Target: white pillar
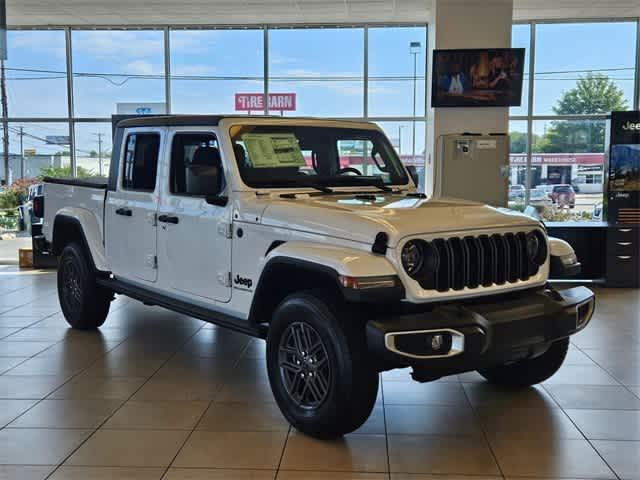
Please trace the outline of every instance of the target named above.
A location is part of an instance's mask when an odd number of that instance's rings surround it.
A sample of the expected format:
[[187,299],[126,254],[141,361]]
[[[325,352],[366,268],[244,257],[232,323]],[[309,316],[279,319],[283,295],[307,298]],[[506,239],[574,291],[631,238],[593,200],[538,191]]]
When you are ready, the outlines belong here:
[[[511,47],[511,36],[513,9],[513,0],[433,0],[428,30],[429,34],[428,70],[430,79],[433,72],[432,63],[434,49],[507,48]],[[508,133],[508,107],[476,107],[472,108],[430,108],[428,114],[427,139],[426,177],[425,188],[428,196],[433,192],[433,164],[438,161],[437,140],[441,135],[466,132],[481,133]],[[427,96],[431,99],[431,82],[427,81]]]

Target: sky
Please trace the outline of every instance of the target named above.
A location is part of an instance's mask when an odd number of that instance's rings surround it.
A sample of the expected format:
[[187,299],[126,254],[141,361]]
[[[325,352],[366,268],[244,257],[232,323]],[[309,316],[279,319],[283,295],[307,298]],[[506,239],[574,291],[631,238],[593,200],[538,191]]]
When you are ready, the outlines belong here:
[[[361,117],[364,109],[364,30],[359,28],[270,29],[268,63],[270,92],[294,92],[297,96],[297,115]],[[262,92],[264,75],[263,30],[174,30],[170,33],[172,110],[177,113],[233,113],[235,93]],[[115,112],[117,102],[164,102],[163,31],[72,31],[75,116],[85,118],[108,117]],[[575,70],[630,69],[605,72],[614,78],[632,104],[636,22],[621,23],[561,24],[538,25],[536,35],[534,114],[548,115],[561,94],[572,87],[581,72],[557,73]],[[9,57],[7,68],[32,70],[8,70],[9,117],[67,117],[65,40],[63,31],[10,31],[8,35]],[[413,78],[414,59],[409,52],[409,43],[416,40],[423,45],[417,59],[417,84],[416,116],[424,116],[426,27],[369,28],[369,117],[413,116]],[[68,134],[66,125],[60,123],[14,124],[12,132],[20,125],[25,125],[31,137],[24,137],[25,148],[37,147],[38,153],[50,153],[61,150],[58,146],[45,145],[41,137]],[[106,123],[78,123],[75,129],[79,156],[98,149],[98,132],[104,141],[103,150],[109,150],[110,125]],[[401,137],[402,154],[410,153],[412,146],[412,122],[380,122],[395,145]],[[526,48],[529,56],[529,25],[514,25],[512,46]],[[425,135],[424,121],[416,126],[416,152],[423,152]],[[528,92],[525,84],[522,107],[511,108],[511,115],[526,115]],[[535,133],[543,133],[545,122],[534,122]],[[12,151],[17,151],[14,133],[11,138]],[[204,79],[211,76],[227,78],[218,80]]]

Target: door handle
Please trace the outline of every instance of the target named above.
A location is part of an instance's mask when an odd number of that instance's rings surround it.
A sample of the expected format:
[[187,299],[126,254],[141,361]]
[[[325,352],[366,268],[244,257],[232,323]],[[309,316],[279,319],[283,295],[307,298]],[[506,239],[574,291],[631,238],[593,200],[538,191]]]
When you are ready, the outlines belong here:
[[165,223],[178,224],[180,219],[176,216],[163,215],[165,214],[158,216],[158,221]]
[[132,215],[132,210],[130,209],[123,208],[119,208],[114,212],[118,215],[126,216],[131,217]]

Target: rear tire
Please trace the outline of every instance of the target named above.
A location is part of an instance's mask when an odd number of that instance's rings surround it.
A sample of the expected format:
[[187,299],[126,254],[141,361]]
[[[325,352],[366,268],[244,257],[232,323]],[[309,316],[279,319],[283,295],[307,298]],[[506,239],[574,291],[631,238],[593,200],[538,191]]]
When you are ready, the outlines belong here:
[[369,363],[363,323],[354,318],[342,318],[339,308],[330,308],[328,303],[309,293],[297,293],[286,298],[274,312],[267,339],[267,364],[270,383],[275,398],[283,414],[294,427],[305,434],[319,438],[338,437],[356,430],[367,420],[376,401],[379,381],[379,374]]
[[70,243],[63,249],[59,262],[57,276],[58,295],[61,308],[66,320],[73,328],[85,330],[97,328],[103,324],[107,316],[113,295],[111,291],[97,284],[93,267],[84,248],[77,243]]
[[554,342],[545,353],[534,358],[522,360],[513,363],[480,370],[477,371],[490,382],[497,385],[515,387],[525,387],[540,383],[546,380],[555,374],[562,365],[566,356],[569,345],[569,338],[565,338]]

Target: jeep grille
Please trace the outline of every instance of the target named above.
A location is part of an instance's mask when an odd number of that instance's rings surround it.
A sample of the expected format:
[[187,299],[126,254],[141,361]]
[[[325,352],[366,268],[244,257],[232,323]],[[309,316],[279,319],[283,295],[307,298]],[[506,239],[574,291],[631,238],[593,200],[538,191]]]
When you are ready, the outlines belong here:
[[524,232],[458,237],[453,237],[445,239],[439,238],[423,242],[425,266],[415,278],[423,289],[441,291],[471,289],[527,280],[538,272],[539,266],[529,260],[526,236]]

